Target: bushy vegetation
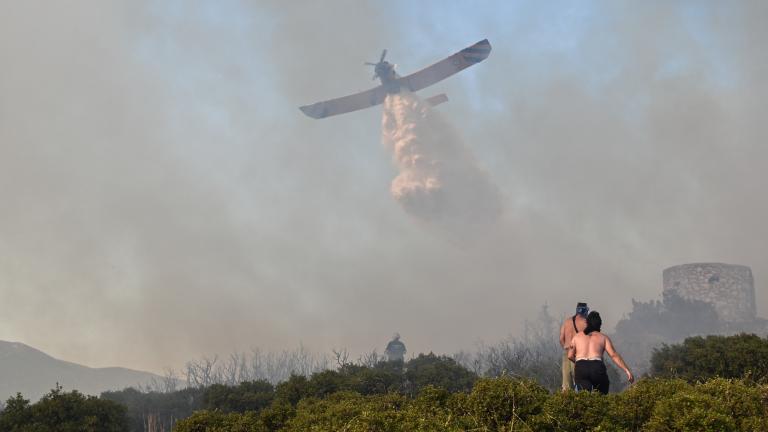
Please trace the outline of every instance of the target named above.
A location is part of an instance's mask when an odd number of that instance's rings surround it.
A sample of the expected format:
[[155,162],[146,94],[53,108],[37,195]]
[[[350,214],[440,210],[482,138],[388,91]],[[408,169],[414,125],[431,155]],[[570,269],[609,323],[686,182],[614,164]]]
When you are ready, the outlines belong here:
[[331,395],[343,392],[364,396],[385,395],[396,393],[405,397],[415,397],[423,388],[430,386],[450,392],[470,391],[478,376],[449,357],[430,353],[420,355],[406,362],[378,362],[371,366],[347,363],[342,365],[336,370],[326,370],[314,373],[309,376],[293,375],[275,386],[264,380],[247,381],[234,385],[215,384],[165,393],[157,392],[142,392],[132,389],[103,393],[101,397],[127,406],[130,426],[132,431],[157,430],[169,430],[179,420],[192,416],[195,411],[204,410],[212,414],[205,417],[205,421],[229,425],[232,421],[243,422],[242,418],[228,414],[233,413],[263,412],[263,422],[274,429],[283,424],[283,420],[293,415],[299,402],[309,400],[321,400]]
[[166,393],[154,391],[150,392],[142,392],[132,388],[124,389],[126,390],[105,392],[101,394],[101,399],[112,401],[126,407],[129,427],[131,431],[143,432],[149,430],[166,431],[170,430],[176,421],[191,416],[195,411],[214,407],[206,407],[204,403],[205,388],[189,388]]
[[402,394],[366,395],[348,391],[336,392],[321,398],[311,397],[302,399],[294,406],[276,401],[270,408],[241,414],[216,411],[201,411],[175,425],[174,432],[219,431],[328,431],[343,430],[352,432],[391,431],[632,431],[722,431],[727,430],[762,431],[768,428],[766,400],[768,387],[741,380],[717,378],[702,384],[690,384],[682,380],[654,378],[643,379],[622,393],[606,395],[583,392],[551,393],[534,381],[508,377],[479,379],[470,392],[452,392],[430,386],[423,388],[417,396],[412,398]]
[[655,350],[651,359],[651,374],[655,376],[668,377],[677,377],[690,381],[702,381],[716,377],[731,378],[746,377],[750,379],[762,382],[768,380],[768,340],[755,335],[741,334],[733,336],[719,336],[693,337],[685,339],[682,344],[672,345],[665,344]]
[[[470,390],[453,392],[430,385],[421,388],[415,396],[395,392],[364,394],[345,390],[307,395],[295,400],[293,389],[309,389],[312,379],[294,379],[291,385],[276,388],[272,393],[263,382],[233,388],[230,394],[220,387],[214,392],[218,397],[226,393],[222,406],[234,407],[230,413],[219,407],[200,410],[175,423],[174,432],[283,432],[343,430],[353,432],[398,431],[641,431],[768,431],[768,386],[744,379],[715,378],[702,383],[689,383],[682,379],[666,378],[643,378],[622,393],[606,395],[583,392],[551,393],[533,380],[503,376],[478,379]],[[19,396],[8,400],[0,418],[0,430],[13,432],[167,430],[162,427],[130,429],[125,419],[125,409],[114,403],[56,389],[33,405]],[[268,404],[259,395],[264,393],[273,395]],[[246,400],[253,400],[253,405],[240,405]]]
[[85,396],[77,391],[65,392],[58,386],[37,402],[32,404],[20,394],[7,400],[0,416],[0,430],[11,432],[125,432],[129,430],[125,407],[115,402],[100,399],[93,396]]

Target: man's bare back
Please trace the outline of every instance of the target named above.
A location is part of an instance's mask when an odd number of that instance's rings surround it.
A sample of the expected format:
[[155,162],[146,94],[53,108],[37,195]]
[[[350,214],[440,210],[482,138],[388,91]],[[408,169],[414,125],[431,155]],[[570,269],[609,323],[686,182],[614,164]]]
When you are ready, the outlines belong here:
[[634,381],[634,377],[619,354],[615,350],[609,337],[598,331],[594,331],[589,334],[581,332],[575,335],[571,341],[571,346],[568,356],[571,361],[588,360],[602,360],[604,352],[607,352],[617,366],[624,370],[630,383]]
[[593,332],[587,335],[582,332],[577,334],[572,338],[571,345],[572,345],[575,358],[571,359],[574,361],[582,359],[602,359],[602,355],[606,350],[606,336],[599,332]]

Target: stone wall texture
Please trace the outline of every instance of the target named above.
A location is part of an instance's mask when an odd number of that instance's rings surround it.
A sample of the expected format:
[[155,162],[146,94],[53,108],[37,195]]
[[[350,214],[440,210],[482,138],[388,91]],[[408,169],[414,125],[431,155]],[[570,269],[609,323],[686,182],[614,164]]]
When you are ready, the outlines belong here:
[[750,321],[756,319],[756,309],[754,283],[751,269],[747,266],[718,263],[691,263],[668,268],[663,271],[663,288],[665,294],[674,293],[687,300],[699,300],[713,304],[721,320],[726,323],[736,323]]

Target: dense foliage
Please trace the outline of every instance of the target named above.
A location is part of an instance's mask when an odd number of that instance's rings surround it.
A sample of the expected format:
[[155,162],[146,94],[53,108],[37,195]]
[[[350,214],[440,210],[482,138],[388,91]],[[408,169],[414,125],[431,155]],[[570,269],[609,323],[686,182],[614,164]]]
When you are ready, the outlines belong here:
[[731,378],[747,377],[757,381],[766,381],[768,377],[768,340],[755,335],[742,334],[733,336],[720,336],[694,337],[685,339],[682,344],[672,345],[663,345],[654,351],[651,361],[651,375],[664,377],[677,377],[690,381],[701,381],[716,377]]
[[125,407],[115,402],[100,399],[93,396],[85,396],[77,391],[65,392],[58,386],[33,405],[20,394],[7,400],[4,409],[0,415],[0,430],[11,432],[120,432],[129,431]]
[[[396,393],[410,397],[416,396],[424,387],[431,386],[453,392],[471,390],[477,376],[450,357],[430,353],[420,355],[406,362],[380,362],[370,367],[346,363],[337,370],[327,370],[315,373],[308,377],[301,375],[293,375],[276,386],[261,380],[243,382],[234,386],[215,384],[206,387],[185,389],[166,393],[153,392],[143,393],[133,389],[103,393],[101,397],[127,406],[131,431],[158,430],[168,430],[179,420],[192,416],[195,411],[204,410],[215,413],[224,422],[234,419],[242,421],[239,417],[227,414],[266,411],[264,421],[272,425],[281,425],[284,418],[291,415],[299,402],[310,398],[321,399],[338,392],[352,392],[363,396]],[[208,422],[213,417],[206,417]]]
[[352,432],[391,431],[587,431],[721,431],[725,430],[768,431],[767,408],[764,401],[768,394],[768,387],[740,380],[717,378],[702,384],[690,384],[682,380],[653,378],[643,379],[622,393],[604,396],[597,393],[578,392],[552,393],[531,380],[501,377],[479,379],[470,393],[454,392],[427,386],[414,398],[398,393],[367,396],[347,391],[336,392],[321,398],[309,397],[301,400],[294,406],[278,402],[261,411],[250,411],[243,414],[214,411],[201,411],[175,425],[174,432],[213,431],[326,431],[343,430]]
[[[453,392],[433,386],[423,387],[415,397],[395,392],[364,395],[354,391],[342,390],[318,396],[305,396],[292,403],[275,391],[268,406],[261,397],[252,398],[267,389],[263,382],[240,386],[231,395],[238,394],[255,402],[244,411],[226,412],[218,408],[197,411],[174,425],[174,432],[317,431],[345,430],[350,432],[397,431],[614,431],[721,431],[725,430],[758,431],[768,430],[768,386],[750,380],[717,378],[701,383],[692,384],[680,379],[660,378],[644,378],[621,393],[604,396],[597,393],[551,393],[533,380],[504,377],[478,379],[471,390]],[[0,418],[0,430],[13,432],[82,431],[128,431],[123,408],[112,402],[84,396],[75,391],[68,393],[55,389],[34,405],[20,396],[9,399]],[[308,386],[312,379],[302,381]]]
[[189,388],[167,393],[155,392],[141,392],[132,388],[124,389],[126,390],[105,392],[100,395],[102,399],[118,403],[126,407],[129,426],[130,431],[161,430],[170,430],[174,423],[180,419],[189,417],[193,412],[207,408],[211,409],[220,408],[216,406],[206,406],[204,403],[206,388]]

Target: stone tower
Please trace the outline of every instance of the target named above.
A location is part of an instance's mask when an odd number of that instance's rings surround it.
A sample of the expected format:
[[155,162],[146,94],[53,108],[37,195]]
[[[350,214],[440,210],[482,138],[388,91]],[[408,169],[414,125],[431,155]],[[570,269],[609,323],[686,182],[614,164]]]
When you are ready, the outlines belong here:
[[664,294],[676,294],[684,299],[704,301],[712,304],[719,316],[720,320],[726,323],[734,323],[749,322],[756,319],[756,307],[753,275],[750,268],[746,266],[717,263],[690,263],[667,268],[663,272],[663,284]]

